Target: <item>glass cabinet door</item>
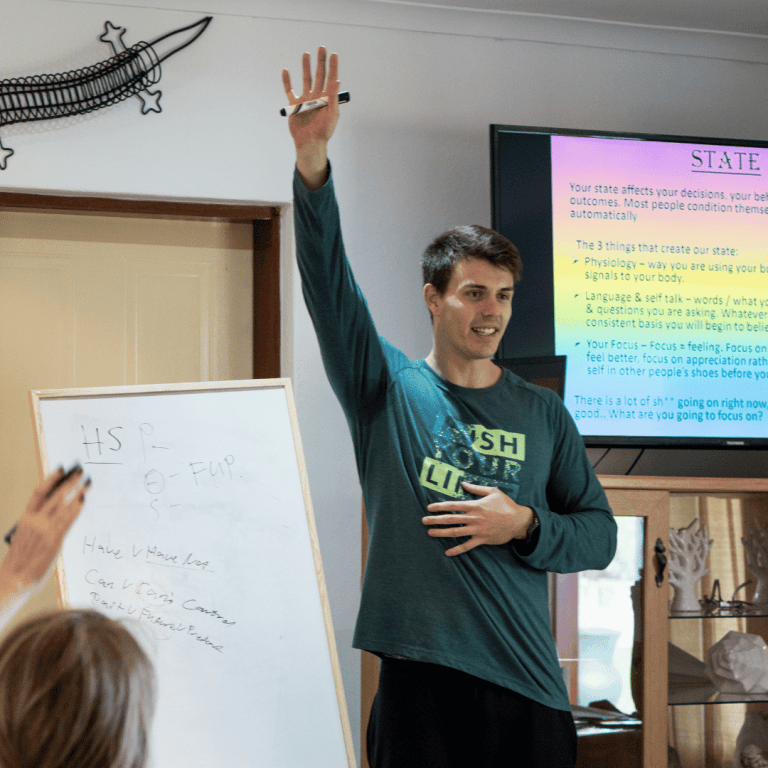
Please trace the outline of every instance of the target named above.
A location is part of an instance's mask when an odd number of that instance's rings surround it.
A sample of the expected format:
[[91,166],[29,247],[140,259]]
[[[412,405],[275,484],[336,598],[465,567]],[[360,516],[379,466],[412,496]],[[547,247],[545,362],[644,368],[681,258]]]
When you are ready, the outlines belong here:
[[666,614],[667,592],[666,571],[657,581],[660,565],[656,547],[658,539],[665,548],[665,524],[668,517],[669,493],[663,492],[609,491],[607,495],[617,520],[618,536],[616,556],[605,570],[555,576],[553,587],[553,625],[561,664],[579,734],[579,766],[610,765],[614,768],[657,768],[667,764],[666,711]]
[[[642,616],[638,615],[638,586],[642,577],[644,520],[636,517],[618,517],[618,536],[616,556],[605,570],[585,571],[576,575],[575,600],[567,610],[575,620],[576,645],[574,657],[563,660],[567,685],[572,703],[585,707],[597,701],[605,701],[624,714],[631,715],[638,713],[632,690],[632,656],[636,638],[641,639]],[[570,590],[575,589],[566,582],[572,576],[558,576],[558,583]]]
[[642,586],[644,519],[640,517],[618,517],[617,551],[607,569],[556,576],[554,588],[555,601],[554,610],[559,655],[579,737],[579,766],[600,765],[607,747],[616,759],[616,765],[638,768],[642,767],[642,715],[635,699],[642,669],[633,659],[640,649],[642,618],[640,591]]
[[[741,633],[768,638],[768,605],[721,607],[713,605],[702,611],[669,611],[669,741],[683,767],[706,768],[730,768],[743,765],[742,756],[750,745],[763,755],[768,749],[768,693],[720,693],[706,674],[708,650],[730,632]],[[703,534],[703,538],[712,542],[705,561],[705,572],[696,586],[696,598],[712,597],[716,579],[722,601],[731,601],[737,588],[736,598],[749,602],[753,599],[755,577],[747,568],[743,540],[766,522],[766,501],[757,497],[716,497],[700,495],[672,495],[670,511],[670,527],[678,531],[685,528],[688,539]],[[738,657],[722,659],[726,666],[739,663]],[[760,765],[760,759],[746,762]]]

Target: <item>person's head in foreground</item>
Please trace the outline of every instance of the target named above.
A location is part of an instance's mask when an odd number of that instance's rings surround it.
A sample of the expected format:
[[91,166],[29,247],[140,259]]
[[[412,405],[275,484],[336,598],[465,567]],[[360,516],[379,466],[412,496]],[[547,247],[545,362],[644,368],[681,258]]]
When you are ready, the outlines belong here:
[[144,768],[148,760],[150,724],[154,707],[155,683],[152,663],[136,639],[124,625],[98,612],[89,610],[61,610],[34,616],[13,629],[0,645],[0,768]]

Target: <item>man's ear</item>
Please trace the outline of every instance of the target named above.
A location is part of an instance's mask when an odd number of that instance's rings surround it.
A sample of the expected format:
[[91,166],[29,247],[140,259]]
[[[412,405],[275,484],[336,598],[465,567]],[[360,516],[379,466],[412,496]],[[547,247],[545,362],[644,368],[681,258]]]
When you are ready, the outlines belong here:
[[431,315],[433,318],[439,314],[440,310],[440,301],[441,297],[437,290],[433,284],[428,283],[423,286],[423,292],[424,298]]

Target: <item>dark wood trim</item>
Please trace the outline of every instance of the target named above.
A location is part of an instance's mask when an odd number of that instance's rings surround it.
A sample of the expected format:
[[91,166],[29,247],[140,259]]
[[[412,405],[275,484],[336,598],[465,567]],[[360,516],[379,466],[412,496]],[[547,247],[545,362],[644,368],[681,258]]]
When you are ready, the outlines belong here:
[[267,206],[153,199],[127,199],[104,197],[88,197],[6,192],[0,192],[0,207],[6,208],[95,213],[124,214],[144,216],[195,217],[236,221],[263,220],[271,220],[277,209],[273,206]]
[[274,213],[269,221],[253,220],[253,339],[253,378],[276,378],[280,376],[281,295],[280,290],[280,218],[278,209],[273,209]]
[[[378,689],[380,665],[378,656],[361,649],[361,701],[360,720],[361,768],[370,768],[368,760],[366,747],[367,741],[367,731],[372,705]],[[368,548],[368,526],[364,498],[362,502],[361,553],[361,588],[367,560]]]

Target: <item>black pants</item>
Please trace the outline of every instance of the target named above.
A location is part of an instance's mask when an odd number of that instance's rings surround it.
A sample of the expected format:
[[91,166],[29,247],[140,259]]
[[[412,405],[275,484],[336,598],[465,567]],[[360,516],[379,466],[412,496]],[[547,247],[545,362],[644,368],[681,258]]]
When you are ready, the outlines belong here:
[[576,733],[571,713],[550,708],[505,688],[453,669],[423,662],[384,658],[382,662],[379,689],[373,704],[367,734],[367,754],[371,768],[573,768],[576,757]]

